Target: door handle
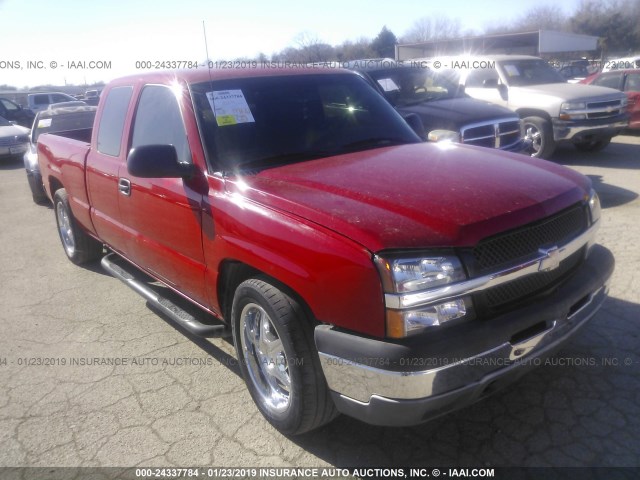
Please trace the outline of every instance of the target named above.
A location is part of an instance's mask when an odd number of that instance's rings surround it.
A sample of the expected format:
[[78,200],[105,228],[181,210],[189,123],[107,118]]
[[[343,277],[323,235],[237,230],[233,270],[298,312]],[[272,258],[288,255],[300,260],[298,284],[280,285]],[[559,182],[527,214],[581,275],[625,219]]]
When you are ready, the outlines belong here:
[[129,180],[124,178],[120,178],[118,182],[118,189],[120,193],[126,196],[130,196],[131,194],[131,184]]

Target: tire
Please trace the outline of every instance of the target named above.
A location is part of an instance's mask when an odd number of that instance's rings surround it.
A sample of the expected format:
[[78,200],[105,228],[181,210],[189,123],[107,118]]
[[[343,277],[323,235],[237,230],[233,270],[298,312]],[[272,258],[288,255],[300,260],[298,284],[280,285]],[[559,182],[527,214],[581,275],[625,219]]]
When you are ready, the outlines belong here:
[[102,244],[91,237],[80,228],[75,219],[70,208],[67,193],[65,189],[60,189],[55,192],[54,199],[54,208],[59,235],[65,252],[68,258],[75,264],[80,265],[97,259],[101,257],[103,252]]
[[530,156],[538,158],[549,159],[557,147],[553,135],[553,130],[551,124],[548,120],[541,117],[532,116],[523,119],[523,126],[525,133],[525,139],[532,142]]
[[27,178],[28,182],[31,192],[34,203],[41,205],[48,203],[48,198],[44,190],[42,183],[41,175],[38,173],[33,173],[31,174],[27,174]]
[[234,342],[242,374],[252,397],[264,417],[279,431],[288,435],[297,435],[317,428],[327,423],[337,416],[337,411],[331,399],[315,347],[311,323],[301,306],[292,298],[261,277],[245,280],[237,288],[234,296],[231,315]]
[[600,151],[610,144],[612,137],[593,137],[591,139],[579,142],[574,143],[574,145],[579,151],[586,152],[596,152]]

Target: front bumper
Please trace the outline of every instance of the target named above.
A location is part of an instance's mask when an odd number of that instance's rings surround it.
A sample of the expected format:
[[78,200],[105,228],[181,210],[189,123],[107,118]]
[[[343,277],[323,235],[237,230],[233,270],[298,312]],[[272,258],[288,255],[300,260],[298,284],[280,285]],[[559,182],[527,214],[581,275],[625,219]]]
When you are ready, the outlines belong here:
[[0,157],[16,157],[24,155],[28,148],[27,144],[13,144],[15,145],[0,146]]
[[529,151],[531,147],[532,142],[529,140],[524,138],[513,144],[500,148],[500,150],[510,152],[517,153],[521,153]]
[[581,327],[594,315],[606,297],[608,280],[613,272],[614,262],[612,254],[603,247],[595,244],[587,258],[571,278],[542,300],[488,320],[481,320],[444,329],[436,335],[400,342],[394,342],[362,337],[336,330],[324,324],[315,329],[315,339],[324,373],[338,411],[375,425],[405,426],[417,424],[472,403],[516,379],[551,356]]
[[553,119],[553,132],[555,141],[571,140],[578,141],[582,138],[592,136],[612,137],[619,134],[622,130],[628,127],[629,121],[629,116],[625,113],[614,117],[596,120],[586,120],[566,121],[557,119]]

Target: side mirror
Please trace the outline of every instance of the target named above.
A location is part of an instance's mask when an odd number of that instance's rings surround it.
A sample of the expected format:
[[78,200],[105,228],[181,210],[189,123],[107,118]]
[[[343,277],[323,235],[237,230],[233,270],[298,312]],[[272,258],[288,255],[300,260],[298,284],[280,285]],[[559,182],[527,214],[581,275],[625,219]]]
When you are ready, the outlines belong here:
[[507,99],[508,101],[508,90],[505,84],[498,84],[497,87],[499,93],[502,99],[506,101]]
[[130,175],[142,178],[188,178],[194,176],[197,171],[197,167],[192,164],[185,164],[178,161],[177,153],[174,145],[143,145],[131,149],[127,158],[127,169]]
[[405,115],[404,114],[403,118],[412,129],[422,140],[426,140],[426,132],[422,121],[420,117],[415,113],[409,113]]

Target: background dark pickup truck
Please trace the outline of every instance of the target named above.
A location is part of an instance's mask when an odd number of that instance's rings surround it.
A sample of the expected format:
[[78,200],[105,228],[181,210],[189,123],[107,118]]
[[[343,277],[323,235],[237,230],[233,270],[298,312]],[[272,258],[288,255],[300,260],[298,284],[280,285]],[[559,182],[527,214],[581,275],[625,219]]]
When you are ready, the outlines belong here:
[[368,78],[381,92],[404,118],[413,113],[420,118],[424,128],[423,139],[433,141],[441,141],[445,140],[515,152],[526,152],[527,146],[523,140],[521,125],[518,115],[509,109],[469,97],[464,92],[464,88],[434,70],[407,65],[394,65],[394,61],[351,61],[350,66]]

